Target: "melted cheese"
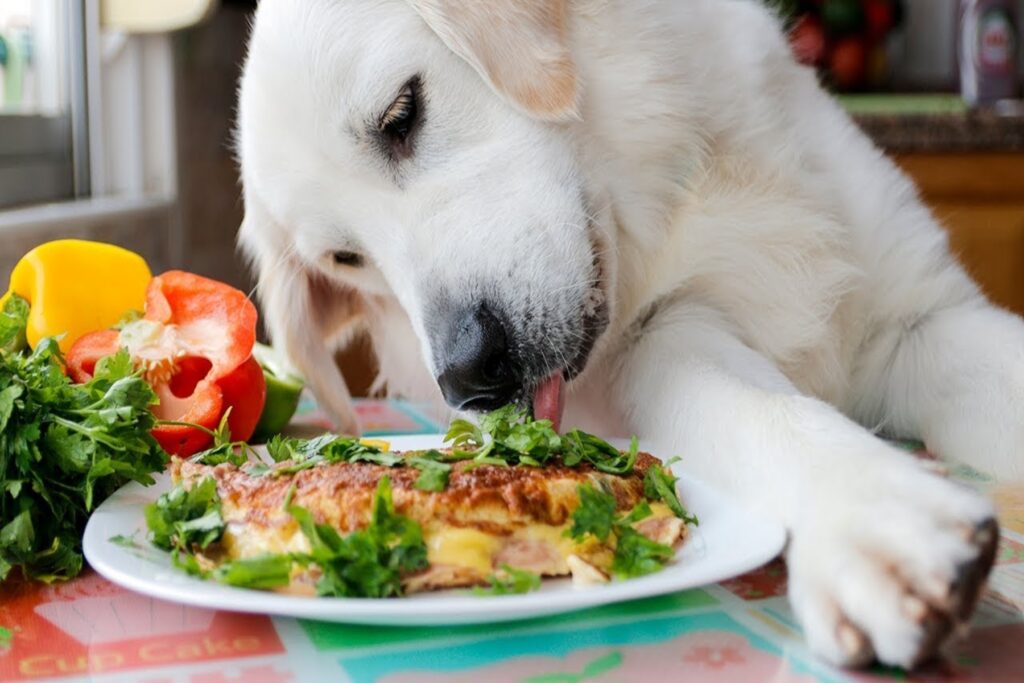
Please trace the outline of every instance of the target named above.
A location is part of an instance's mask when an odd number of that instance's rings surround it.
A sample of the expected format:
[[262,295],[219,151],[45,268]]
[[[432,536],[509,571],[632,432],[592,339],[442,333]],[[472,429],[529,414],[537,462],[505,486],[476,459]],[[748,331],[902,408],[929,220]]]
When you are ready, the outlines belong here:
[[[509,536],[499,536],[471,528],[445,527],[432,529],[426,536],[429,564],[465,568],[485,578],[492,573],[496,565],[506,563],[547,575],[563,575],[571,573],[570,557],[575,555],[601,567],[610,566],[612,555],[611,548],[590,537],[579,544],[565,534],[569,526],[528,525],[517,529]],[[651,503],[651,519],[673,517],[671,510],[662,503]],[[517,544],[528,544],[535,547],[524,552],[521,563],[514,553]],[[550,552],[550,562],[543,556]],[[502,551],[513,548],[513,553]]]
[[670,517],[674,516],[670,508],[662,502],[654,502],[650,503],[651,515],[649,518],[655,518]]
[[467,528],[446,527],[432,531],[426,539],[428,554],[428,562],[432,565],[446,565],[462,567],[474,570],[482,576],[488,576],[492,570],[494,556],[503,544],[501,538],[475,529]]
[[229,522],[226,526],[222,540],[222,544],[229,557],[236,559],[256,557],[267,554],[308,553],[311,545],[305,535],[301,533],[297,524],[289,520],[278,525],[262,527]]

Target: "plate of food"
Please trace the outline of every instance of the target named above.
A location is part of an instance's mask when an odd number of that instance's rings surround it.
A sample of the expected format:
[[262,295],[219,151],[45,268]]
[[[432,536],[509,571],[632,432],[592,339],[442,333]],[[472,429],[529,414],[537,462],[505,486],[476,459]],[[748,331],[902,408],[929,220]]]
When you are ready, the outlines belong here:
[[685,460],[661,461],[632,442],[609,442],[577,430],[558,435],[548,423],[510,408],[484,416],[478,425],[456,419],[447,435],[403,436],[380,442],[326,434],[313,439],[274,438],[263,448],[223,443],[187,459],[176,459],[153,487],[130,483],[109,497],[90,518],[82,544],[90,565],[112,582],[157,598],[211,608],[352,623],[403,625],[433,625],[495,622],[530,618],[674,592],[720,581],[755,568],[777,556],[785,542],[785,530],[685,474]]

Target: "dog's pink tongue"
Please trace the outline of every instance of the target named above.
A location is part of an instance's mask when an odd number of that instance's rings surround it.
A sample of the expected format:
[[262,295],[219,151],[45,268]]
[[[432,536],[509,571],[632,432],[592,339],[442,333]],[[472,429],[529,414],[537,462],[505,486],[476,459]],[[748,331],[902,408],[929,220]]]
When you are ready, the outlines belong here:
[[556,433],[560,428],[560,424],[564,403],[564,379],[561,372],[556,372],[544,380],[536,389],[533,401],[533,414],[535,419],[546,419],[551,421]]

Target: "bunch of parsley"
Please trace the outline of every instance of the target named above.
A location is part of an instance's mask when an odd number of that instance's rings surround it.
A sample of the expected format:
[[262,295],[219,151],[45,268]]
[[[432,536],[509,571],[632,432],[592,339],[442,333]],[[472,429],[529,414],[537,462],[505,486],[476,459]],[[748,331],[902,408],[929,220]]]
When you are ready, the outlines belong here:
[[21,297],[11,296],[0,313],[0,582],[16,568],[28,577],[48,582],[75,577],[82,569],[81,536],[89,514],[103,500],[128,481],[154,484],[151,474],[163,469],[168,457],[149,433],[156,421],[149,408],[158,400],[150,387],[136,372],[124,351],[99,362],[90,383],[75,385],[64,375],[63,360],[55,340],[42,339],[32,351],[24,342],[29,306]]

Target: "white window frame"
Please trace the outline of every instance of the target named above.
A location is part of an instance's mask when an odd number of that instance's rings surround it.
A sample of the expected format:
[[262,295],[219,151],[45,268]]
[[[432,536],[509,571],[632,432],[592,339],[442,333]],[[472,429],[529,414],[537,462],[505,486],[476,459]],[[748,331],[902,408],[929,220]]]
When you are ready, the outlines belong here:
[[[87,150],[87,164],[82,164],[75,175],[76,199],[0,210],[0,241],[4,233],[65,225],[68,229],[106,219],[132,218],[148,212],[174,211],[177,203],[177,173],[173,57],[170,36],[159,33],[132,35],[100,26],[100,0],[67,0],[81,9],[79,15],[85,39],[80,60],[71,59],[72,145],[80,156]],[[180,256],[180,243],[172,242],[170,257]]]

